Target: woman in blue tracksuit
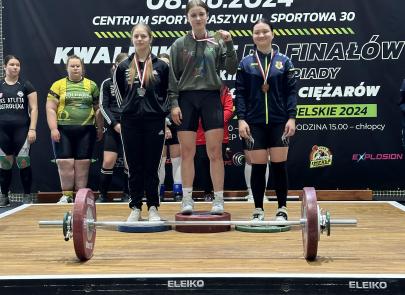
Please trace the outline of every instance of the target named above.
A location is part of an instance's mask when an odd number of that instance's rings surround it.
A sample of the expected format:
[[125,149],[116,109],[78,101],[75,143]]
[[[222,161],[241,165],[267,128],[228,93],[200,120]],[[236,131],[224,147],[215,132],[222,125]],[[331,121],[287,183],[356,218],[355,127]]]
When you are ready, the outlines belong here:
[[145,195],[147,201],[149,221],[156,221],[160,220],[157,209],[159,205],[158,187],[159,181],[158,172],[165,136],[165,118],[168,113],[167,98],[169,67],[166,63],[151,53],[152,31],[148,25],[140,23],[133,27],[131,35],[132,42],[135,48],[135,52],[118,65],[113,77],[114,85],[118,91],[116,95],[117,101],[122,104],[121,123],[121,134],[124,150],[124,155],[128,166],[130,199],[129,206],[132,210],[127,221],[137,221],[141,219],[142,200]]
[[261,19],[254,24],[252,31],[255,51],[241,60],[236,77],[236,95],[235,102],[239,128],[239,134],[244,140],[244,148],[248,150],[252,163],[251,186],[255,204],[255,209],[252,216],[253,220],[264,220],[263,201],[266,180],[265,175],[269,156],[274,174],[275,187],[278,203],[278,209],[276,213],[276,220],[288,220],[286,204],[288,188],[288,181],[286,161],[287,161],[289,138],[295,134],[296,100],[296,78],[292,63],[289,58],[272,48],[273,32],[271,23],[266,19]]

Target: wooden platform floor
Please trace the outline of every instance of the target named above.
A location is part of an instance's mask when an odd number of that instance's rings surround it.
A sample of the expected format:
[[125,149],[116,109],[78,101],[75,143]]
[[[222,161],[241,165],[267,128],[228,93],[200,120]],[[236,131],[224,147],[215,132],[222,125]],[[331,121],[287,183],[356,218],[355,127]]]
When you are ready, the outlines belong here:
[[[264,274],[391,274],[405,274],[405,208],[397,203],[381,202],[320,202],[320,206],[330,211],[333,218],[357,218],[358,227],[332,227],[332,236],[322,235],[319,245],[317,262],[307,262],[302,255],[301,230],[297,227],[288,232],[271,234],[245,233],[233,230],[229,232],[206,234],[192,234],[173,231],[158,233],[121,233],[111,229],[98,229],[94,255],[92,259],[84,263],[79,262],[75,256],[72,241],[64,242],[61,228],[39,228],[38,220],[62,220],[64,212],[70,209],[72,205],[27,205],[21,210],[0,218],[0,276],[37,275],[58,275],[171,274],[183,274],[242,273],[255,275]],[[127,204],[102,204],[97,207],[98,221],[125,220],[129,212]],[[233,220],[245,220],[249,218],[253,205],[245,202],[228,202],[225,210],[231,212]],[[172,220],[179,209],[179,203],[163,203],[160,210],[162,217]],[[298,219],[300,215],[300,202],[289,202],[290,219]],[[268,219],[274,215],[275,203],[264,203]],[[196,210],[209,210],[210,203],[196,203]]]

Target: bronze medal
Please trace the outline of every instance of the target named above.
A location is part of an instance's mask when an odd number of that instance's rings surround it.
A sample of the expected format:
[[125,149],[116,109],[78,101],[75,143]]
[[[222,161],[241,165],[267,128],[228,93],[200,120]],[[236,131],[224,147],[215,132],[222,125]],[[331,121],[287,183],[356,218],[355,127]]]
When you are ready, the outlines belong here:
[[269,84],[268,83],[264,83],[261,87],[261,89],[263,93],[267,93],[269,90]]

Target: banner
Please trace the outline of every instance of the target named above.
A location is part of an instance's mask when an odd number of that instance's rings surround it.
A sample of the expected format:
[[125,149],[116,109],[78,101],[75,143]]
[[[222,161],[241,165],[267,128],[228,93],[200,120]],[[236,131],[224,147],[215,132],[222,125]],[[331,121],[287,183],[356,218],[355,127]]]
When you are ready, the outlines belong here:
[[[205,0],[210,8],[207,29],[212,30],[222,29],[231,31],[239,60],[253,49],[252,24],[262,17],[268,17],[274,24],[274,48],[290,57],[298,71],[298,105],[297,132],[291,142],[288,164],[291,189],[299,189],[305,186],[314,186],[319,189],[388,189],[405,188],[405,169],[404,151],[401,145],[401,113],[398,106],[399,89],[404,76],[404,53],[403,14],[405,2],[397,0],[380,1],[374,0],[340,1],[333,0]],[[121,52],[133,52],[130,42],[130,32],[133,25],[140,22],[148,23],[154,32],[152,51],[156,54],[167,51],[175,39],[183,35],[190,29],[184,11],[187,0],[149,0],[143,1],[123,0],[111,1],[107,0],[89,1],[70,0],[66,2],[51,0],[4,0],[4,55],[12,53],[22,58],[22,76],[32,82],[38,90],[40,111],[39,115],[38,140],[32,148],[32,160],[36,189],[42,191],[53,191],[60,188],[56,167],[51,161],[53,156],[45,114],[46,93],[53,82],[66,74],[64,64],[68,55],[76,54],[82,57],[86,65],[86,76],[100,84],[109,74],[109,70],[116,55]],[[225,189],[245,189],[243,172],[244,156],[238,136],[237,121],[235,117],[229,129],[231,140],[225,163],[226,167]],[[93,167],[91,185],[96,186],[100,164],[98,160]],[[221,72],[221,78],[233,89],[235,76]],[[101,159],[99,152],[94,159]]]

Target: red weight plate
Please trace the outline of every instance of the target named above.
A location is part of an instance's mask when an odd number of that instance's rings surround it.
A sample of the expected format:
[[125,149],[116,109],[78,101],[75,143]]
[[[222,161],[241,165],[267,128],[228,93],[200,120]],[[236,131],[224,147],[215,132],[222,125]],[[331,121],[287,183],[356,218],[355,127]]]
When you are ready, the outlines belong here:
[[94,248],[95,244],[96,234],[96,230],[95,226],[89,226],[87,221],[92,220],[96,221],[96,210],[95,201],[93,193],[90,189],[84,188],[86,189],[80,189],[76,194],[76,196],[73,211],[73,236],[74,248],[77,256],[79,260],[84,261],[89,260],[93,255]]
[[301,207],[301,218],[307,221],[302,227],[302,235],[304,252],[304,256],[306,260],[311,261],[315,260],[317,256],[318,243],[319,235],[319,226],[318,207],[317,203],[316,192],[313,187],[304,187],[303,191]]
[[[219,221],[231,221],[231,216],[229,212],[225,212],[221,215],[213,215],[208,211],[193,211],[193,215],[184,215],[178,212],[175,216],[175,221],[208,221],[212,222]],[[212,233],[230,231],[231,227],[230,225],[176,225],[175,228],[176,231],[188,233]]]

